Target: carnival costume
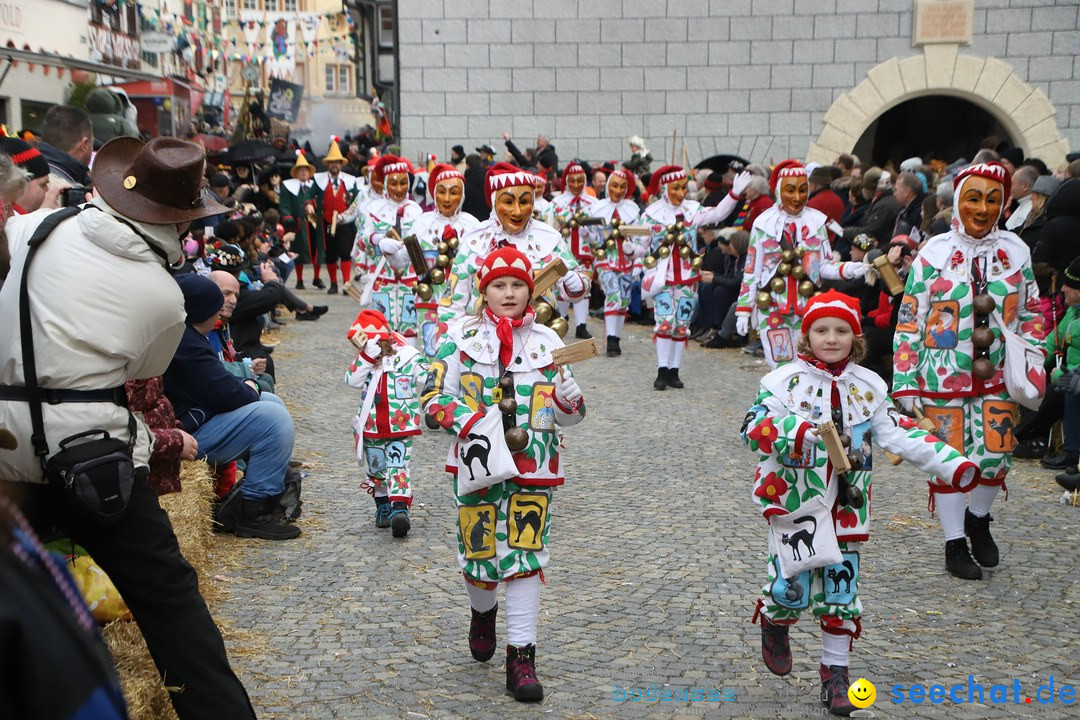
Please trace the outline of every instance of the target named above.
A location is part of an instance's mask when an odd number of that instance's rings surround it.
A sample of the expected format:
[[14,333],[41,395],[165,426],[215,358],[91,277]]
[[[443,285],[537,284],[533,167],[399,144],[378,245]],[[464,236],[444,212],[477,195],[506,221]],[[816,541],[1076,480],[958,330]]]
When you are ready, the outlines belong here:
[[869,266],[858,262],[834,262],[828,237],[827,219],[824,214],[805,205],[807,196],[805,190],[798,199],[788,201],[781,196],[785,185],[808,185],[805,166],[794,160],[785,160],[774,168],[770,177],[770,187],[777,200],[775,205],[759,215],[753,224],[742,283],[736,309],[739,334],[746,335],[751,325],[759,332],[767,363],[774,368],[794,359],[800,331],[802,314],[811,296],[820,290],[822,280],[847,280],[864,276]]
[[[320,288],[325,287],[321,279],[321,263],[325,261],[323,234],[320,220],[321,208],[321,194],[311,175],[315,169],[307,160],[302,151],[297,150],[297,159],[290,172],[292,177],[282,182],[279,197],[279,210],[283,223],[290,220],[294,221],[296,226],[294,238],[290,246],[290,251],[297,254],[294,261],[298,289],[304,289],[303,272],[304,265],[313,263],[313,286]],[[300,168],[307,168],[309,174],[307,180],[302,182],[295,176]]]
[[[589,240],[590,233],[573,221],[581,214],[588,214],[589,209],[597,200],[585,192],[587,180],[584,168],[579,162],[572,162],[565,166],[561,176],[562,192],[553,198],[547,211],[552,226],[559,230],[569,243],[572,254],[591,283],[594,258]],[[587,339],[592,336],[587,331],[586,323],[589,309],[589,300],[587,296],[573,302],[573,312],[576,335],[579,339]],[[566,298],[559,296],[559,311],[565,316],[569,309],[570,301]],[[571,181],[577,191],[571,190]]]
[[[929,481],[931,508],[935,505],[945,533],[947,567],[957,578],[980,579],[984,568],[998,565],[999,552],[989,530],[991,504],[1005,483],[1016,441],[1017,406],[1006,389],[1003,371],[1006,355],[1001,325],[1036,347],[1044,337],[1038,290],[1031,265],[1029,247],[1017,236],[994,225],[981,237],[973,237],[962,216],[964,190],[976,177],[991,181],[985,197],[995,192],[1002,203],[1010,194],[1011,179],[1003,165],[993,162],[969,166],[954,181],[954,212],[950,231],[929,239],[912,265],[899,311],[894,341],[893,396],[909,409],[921,404],[924,415],[936,424],[938,435],[979,463],[980,484],[971,491],[966,513],[964,495],[936,476]],[[977,563],[973,562],[964,536],[971,538],[971,550]],[[980,180],[970,193],[984,186]]]
[[[454,474],[454,489],[458,510],[457,554],[472,608],[470,649],[475,659],[485,661],[494,655],[498,583],[506,582],[507,646],[507,687],[518,700],[540,700],[544,694],[534,669],[540,582],[549,559],[548,548],[553,490],[565,481],[560,455],[560,428],[578,423],[585,416],[585,404],[569,366],[556,367],[551,353],[564,345],[555,332],[537,322],[531,306],[519,317],[498,316],[484,304],[479,315],[456,319],[440,346],[424,390],[423,407],[428,416],[454,436],[446,471]],[[476,276],[478,293],[499,276],[520,279],[533,291],[532,269],[526,256],[510,245],[488,253]],[[485,487],[484,480],[499,471],[493,458],[507,455],[501,479]]]
[[[862,607],[859,596],[861,543],[869,538],[872,459],[872,443],[899,455],[924,471],[937,474],[959,488],[974,483],[977,466],[944,442],[917,427],[893,407],[882,378],[848,358],[831,364],[800,353],[794,361],[769,373],[762,380],[758,398],[746,416],[741,433],[743,441],[760,456],[751,498],[770,525],[767,579],[752,620],[761,618],[763,659],[773,674],[784,675],[792,670],[788,630],[808,608],[819,621],[823,632],[820,673],[829,705],[842,707],[847,700],[848,646],[860,635]],[[859,301],[832,290],[809,300],[801,332],[808,334],[815,320],[835,317],[847,323],[855,336],[861,333]],[[827,420],[835,426],[852,470],[838,472],[819,433]]]
[[341,219],[363,188],[363,183],[356,177],[339,170],[348,161],[341,153],[337,138],[333,136],[327,156],[323,158],[323,165],[329,167],[335,162],[338,172],[320,172],[314,174],[314,181],[321,194],[321,226],[326,254],[326,263],[330,281],[329,294],[338,293],[338,268],[340,263],[342,284],[350,280],[350,260],[356,237],[356,224]]

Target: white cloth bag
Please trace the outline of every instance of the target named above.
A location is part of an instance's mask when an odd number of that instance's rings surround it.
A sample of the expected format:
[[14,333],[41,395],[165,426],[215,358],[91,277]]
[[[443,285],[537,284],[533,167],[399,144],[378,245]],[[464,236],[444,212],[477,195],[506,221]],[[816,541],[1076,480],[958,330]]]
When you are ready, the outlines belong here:
[[796,511],[788,514],[774,515],[769,518],[770,529],[769,536],[770,551],[778,559],[781,575],[785,578],[792,578],[807,570],[823,567],[841,562],[842,558],[835,531],[832,509],[837,497],[839,479],[834,475],[827,486],[825,495],[805,500]]
[[505,440],[505,433],[503,427],[503,415],[495,405],[487,409],[485,416],[472,427],[466,437],[458,439],[457,458],[457,495],[469,494],[517,476],[518,470]]

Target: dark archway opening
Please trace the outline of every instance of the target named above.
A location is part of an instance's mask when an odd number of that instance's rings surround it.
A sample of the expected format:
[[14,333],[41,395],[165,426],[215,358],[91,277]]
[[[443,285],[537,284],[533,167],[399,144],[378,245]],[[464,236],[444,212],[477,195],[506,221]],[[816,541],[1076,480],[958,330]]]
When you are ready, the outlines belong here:
[[877,118],[861,136],[853,151],[860,159],[884,167],[889,161],[896,168],[906,158],[917,156],[926,161],[936,157],[950,163],[960,158],[971,159],[980,148],[984,140],[994,138],[1006,148],[1014,144],[1015,140],[989,112],[968,101],[955,97],[938,95],[922,97],[906,101],[887,111]]

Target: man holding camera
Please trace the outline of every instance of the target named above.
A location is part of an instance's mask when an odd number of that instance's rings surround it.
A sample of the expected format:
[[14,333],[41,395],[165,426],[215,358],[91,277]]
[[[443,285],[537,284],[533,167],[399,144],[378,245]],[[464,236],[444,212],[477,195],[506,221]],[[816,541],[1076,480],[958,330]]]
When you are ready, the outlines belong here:
[[78,205],[91,199],[89,193],[93,183],[88,167],[93,155],[94,141],[93,128],[89,115],[81,109],[69,106],[53,106],[46,114],[42,137],[37,147],[49,164],[51,175],[50,183],[59,189],[56,204],[47,207],[69,207]]
[[[200,192],[205,163],[202,147],[172,138],[156,138],[145,144],[135,138],[120,137],[104,145],[95,162],[93,180],[99,195],[74,216],[61,221],[35,253],[26,282],[37,380],[46,401],[42,405],[45,456],[35,456],[42,436],[32,438],[31,405],[24,372],[20,304],[29,240],[52,212],[44,210],[11,218],[5,227],[13,253],[11,272],[0,291],[0,426],[10,429],[19,446],[0,454],[0,485],[7,495],[18,498],[39,535],[52,536],[54,527],[86,549],[118,588],[139,626],[166,685],[183,689],[170,696],[180,719],[255,717],[243,686],[231,670],[221,637],[198,590],[196,574],[181,554],[170,521],[146,481],[152,434],[142,421],[128,411],[124,382],[161,375],[170,363],[184,330],[185,314],[182,294],[166,268],[183,260],[179,239],[194,220],[225,210],[203,199]],[[45,460],[55,464],[62,440],[69,440],[68,448],[86,446],[75,437],[90,430],[130,444],[127,453],[135,479],[122,514],[107,523],[92,517],[93,500],[76,496],[44,469]],[[73,473],[64,480],[82,481]]]

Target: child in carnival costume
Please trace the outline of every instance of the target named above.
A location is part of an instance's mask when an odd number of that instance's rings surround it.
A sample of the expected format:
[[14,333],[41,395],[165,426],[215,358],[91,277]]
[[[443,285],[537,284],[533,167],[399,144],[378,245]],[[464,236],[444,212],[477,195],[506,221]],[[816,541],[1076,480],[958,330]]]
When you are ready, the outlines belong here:
[[591,228],[589,233],[599,282],[604,295],[604,315],[608,357],[621,356],[620,339],[630,303],[632,288],[636,277],[642,273],[641,259],[649,252],[646,240],[633,237],[624,237],[616,231],[618,224],[632,225],[637,221],[640,210],[629,194],[637,183],[633,173],[625,168],[615,168],[608,176],[604,198],[593,202],[588,208],[589,216],[603,220],[606,227],[611,229],[606,239],[603,232]]
[[1028,246],[1014,233],[999,228],[997,223],[1011,190],[1011,177],[1003,164],[991,162],[969,166],[957,174],[954,184],[954,211],[950,230],[927,241],[910,268],[894,337],[893,396],[909,411],[921,404],[924,415],[935,423],[939,435],[980,464],[980,480],[965,503],[965,495],[936,478],[929,479],[931,508],[935,506],[944,531],[946,566],[950,573],[962,579],[982,579],[982,567],[996,567],[1000,555],[989,529],[991,505],[1003,486],[1011,464],[1017,408],[1005,385],[1003,372],[1006,347],[1000,328],[1002,324],[1035,348],[1045,337],[1039,297]]
[[428,189],[437,208],[423,214],[412,224],[411,233],[418,238],[428,266],[428,273],[416,286],[417,335],[421,340],[421,350],[429,359],[434,357],[438,340],[438,305],[449,290],[450,265],[464,235],[478,226],[479,222],[470,214],[461,212],[464,196],[464,175],[449,164],[438,164],[430,171]]
[[689,178],[684,168],[668,164],[652,174],[649,191],[650,197],[657,198],[642,213],[641,222],[652,227],[651,252],[643,262],[645,272],[642,281],[642,296],[652,298],[655,319],[654,336],[658,368],[654,389],[663,390],[668,387],[679,389],[685,387],[679,376],[680,362],[690,334],[689,324],[697,305],[697,286],[701,262],[697,231],[700,226],[720,222],[732,212],[752,175],[744,172],[735,177],[732,190],[716,207],[703,207],[698,202],[686,199]]
[[806,206],[808,195],[808,179],[805,167],[796,160],[788,159],[778,164],[770,175],[770,188],[776,200],[775,205],[758,216],[753,224],[744,273],[737,305],[737,333],[746,335],[752,325],[759,332],[768,365],[774,368],[794,359],[803,311],[810,297],[820,289],[822,280],[848,280],[862,277],[870,266],[860,262],[834,262],[828,236],[827,217],[819,211]]
[[371,201],[363,227],[366,271],[376,275],[370,305],[386,314],[390,328],[408,338],[415,337],[417,324],[416,297],[413,290],[418,281],[401,238],[409,236],[412,223],[424,213],[416,202],[408,198],[412,165],[408,160],[391,155],[382,155],[375,165],[374,175],[384,187],[382,197]]
[[[568,240],[571,252],[591,281],[591,276],[594,259],[588,238],[589,232],[572,222],[574,216],[580,212],[587,212],[596,199],[585,192],[587,181],[584,167],[578,162],[574,161],[565,166],[561,176],[562,192],[552,198],[549,215],[552,219],[551,223]],[[573,315],[576,328],[575,335],[578,339],[590,339],[586,324],[589,308],[589,300],[587,296],[573,302]],[[559,310],[565,316],[569,309],[570,301],[560,296],[559,301]]]
[[[458,558],[472,610],[469,644],[474,659],[483,662],[493,657],[496,646],[497,587],[505,583],[507,634],[506,687],[520,701],[539,701],[544,694],[535,672],[535,649],[542,569],[547,566],[552,492],[565,481],[559,450],[560,428],[578,423],[585,415],[584,399],[569,367],[556,368],[551,352],[564,346],[556,332],[537,323],[530,302],[534,287],[531,264],[525,255],[510,245],[488,253],[476,275],[476,288],[483,300],[478,314],[454,321],[439,349],[424,391],[424,412],[455,437],[447,470],[455,475],[455,494],[458,507]],[[494,476],[487,463],[501,450],[514,452],[501,482],[464,493],[461,483],[474,481],[481,472]],[[477,428],[493,428],[486,435]],[[487,422],[494,413],[496,425]]]
[[[977,466],[946,443],[920,429],[892,406],[883,379],[857,363],[867,350],[861,332],[859,301],[832,290],[810,299],[805,309],[796,359],[764,376],[757,400],[746,416],[741,433],[743,441],[761,456],[751,497],[770,525],[767,579],[752,620],[761,619],[763,660],[772,673],[785,676],[793,667],[787,629],[809,608],[822,627],[822,656],[819,672],[823,688],[822,698],[833,714],[848,715],[853,708],[848,699],[848,654],[852,643],[861,633],[859,588],[861,543],[869,538],[872,459],[869,450],[871,441],[961,489],[972,486],[978,478]],[[837,473],[816,428],[828,420],[835,424],[853,469]]]
[[373,310],[362,310],[346,336],[361,349],[356,359],[346,371],[345,380],[348,385],[362,390],[362,401],[352,422],[357,462],[367,469],[367,480],[363,485],[373,496],[376,504],[375,523],[377,528],[391,528],[394,538],[405,538],[410,528],[409,510],[413,496],[410,481],[410,465],[412,437],[421,434],[420,399],[417,392],[417,380],[427,374],[427,363],[423,356],[398,333],[391,331],[383,314]]
[[[488,254],[501,246],[512,245],[527,257],[534,272],[538,272],[556,259],[562,259],[569,271],[556,284],[560,294],[572,302],[586,298],[589,288],[589,277],[573,256],[565,239],[553,227],[532,217],[535,175],[500,161],[489,168],[485,178],[488,205],[492,207],[491,216],[463,237],[452,265],[449,289],[440,302],[439,319],[439,335],[443,334],[453,320],[464,316],[472,310],[478,298],[474,279]],[[554,308],[554,297],[547,297],[548,304]],[[548,322],[542,316],[541,323]]]
[[322,230],[319,218],[321,211],[321,193],[313,178],[315,169],[306,158],[302,150],[297,150],[297,159],[290,172],[291,178],[282,182],[279,198],[279,211],[283,223],[295,222],[296,228],[295,235],[289,250],[295,254],[296,290],[305,289],[303,274],[304,265],[314,263],[312,285],[323,290],[325,286],[321,279],[321,265],[325,260]]

